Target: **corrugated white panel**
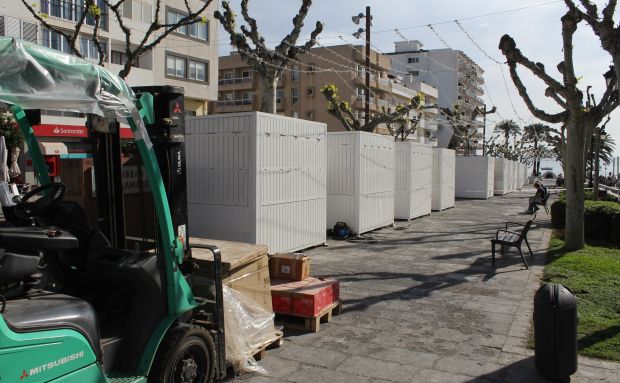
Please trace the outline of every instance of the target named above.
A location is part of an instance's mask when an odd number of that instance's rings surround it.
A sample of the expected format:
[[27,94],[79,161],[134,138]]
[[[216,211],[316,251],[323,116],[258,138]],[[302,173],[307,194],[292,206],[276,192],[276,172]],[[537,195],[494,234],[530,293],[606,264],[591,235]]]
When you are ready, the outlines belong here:
[[431,212],[432,178],[432,147],[412,142],[396,142],[396,154],[395,175],[396,179],[395,196],[395,218],[400,219],[411,219],[432,213]]
[[358,213],[356,191],[359,188],[355,185],[359,180],[359,168],[356,164],[355,159],[359,152],[359,147],[356,143],[356,135],[351,133],[328,133],[327,138],[327,213],[326,228],[332,228],[339,221],[345,222],[349,225],[353,225],[357,220]]
[[260,114],[258,128],[257,156],[258,160],[258,191],[257,242],[280,245],[272,252],[292,251],[317,245],[325,242],[326,198],[326,126],[322,124],[304,120]]
[[482,156],[456,156],[455,196],[459,198],[487,199],[493,197],[494,187],[494,162],[493,158]]
[[360,142],[360,170],[359,233],[365,232],[394,223],[394,199],[395,177],[395,143],[393,137],[384,135],[360,132],[359,138]]
[[438,148],[433,148],[433,170],[432,203],[432,210],[443,210],[455,206],[455,151],[453,150]]
[[267,244],[270,253],[293,251],[324,243],[326,239],[324,227],[326,207],[326,169],[325,165],[326,125],[287,117],[252,112],[246,113],[194,117],[186,118],[187,139],[188,195],[191,234],[195,236],[227,240]]
[[387,136],[362,132],[337,132],[328,134],[327,208],[327,228],[331,228],[336,222],[343,221],[355,232],[361,233],[393,223],[394,217],[394,168],[395,154],[393,138]]
[[508,160],[501,158],[494,158],[495,166],[494,173],[494,195],[502,195],[506,194],[510,192],[509,169],[509,165]]

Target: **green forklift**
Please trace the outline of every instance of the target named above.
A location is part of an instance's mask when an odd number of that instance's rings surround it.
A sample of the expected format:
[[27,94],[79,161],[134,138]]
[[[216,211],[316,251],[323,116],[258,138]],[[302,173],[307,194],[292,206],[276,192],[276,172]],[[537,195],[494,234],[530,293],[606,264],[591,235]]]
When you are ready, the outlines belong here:
[[[220,253],[215,246],[191,246],[187,217],[185,166],[180,92],[160,87],[149,87],[133,90],[121,79],[89,61],[13,38],[0,38],[0,104],[11,110],[24,136],[39,185],[35,190],[14,199],[14,206],[3,207],[6,224],[0,228],[0,382],[114,383],[151,382],[179,383],[223,381],[226,375]],[[81,113],[86,116],[92,150],[97,207],[96,218],[93,223],[82,205],[64,199],[67,189],[63,183],[51,181],[32,126],[33,112],[41,109]],[[134,155],[150,189],[154,230],[145,246],[127,247],[121,166],[122,154]],[[207,249],[213,253],[213,297],[206,299],[194,296],[191,289],[192,247]],[[130,144],[121,144],[120,123],[129,125],[134,139]],[[172,115],[163,110],[172,102],[176,103]]]

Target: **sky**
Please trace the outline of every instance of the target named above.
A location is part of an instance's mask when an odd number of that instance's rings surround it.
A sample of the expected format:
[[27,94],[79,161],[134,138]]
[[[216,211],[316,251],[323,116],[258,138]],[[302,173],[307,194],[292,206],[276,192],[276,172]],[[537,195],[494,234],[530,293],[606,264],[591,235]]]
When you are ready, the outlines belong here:
[[[407,39],[421,41],[426,49],[445,48],[444,42],[453,49],[462,50],[485,70],[484,78],[488,91],[483,97],[487,105],[495,105],[499,109],[497,114],[488,116],[489,127],[502,119],[512,119],[522,126],[539,121],[533,117],[519,95],[510,78],[507,67],[496,64],[469,40],[453,20],[457,20],[484,52],[500,62],[504,61],[497,45],[503,33],[512,36],[523,53],[534,62],[543,62],[549,74],[561,80],[560,74],[555,69],[558,63],[563,60],[560,17],[567,11],[563,1],[540,0],[470,0],[466,1],[450,0],[421,1],[417,0],[314,0],[306,19],[301,41],[307,39],[316,21],[324,22],[324,30],[319,37],[320,45],[336,45],[345,43],[362,44],[363,40],[357,40],[351,35],[359,28],[351,22],[351,16],[364,12],[366,6],[370,6],[373,17],[371,40],[375,50],[386,53],[394,51],[394,42],[404,39],[393,30],[398,29],[401,35]],[[600,98],[605,86],[603,73],[607,71],[611,62],[610,55],[600,47],[600,42],[584,21],[579,27],[574,40],[574,58],[577,76],[584,91],[587,85],[591,85],[596,98]],[[293,17],[301,4],[301,0],[250,0],[250,14],[257,19],[259,29],[268,42],[278,41],[291,31]],[[538,107],[550,112],[559,112],[559,107],[552,100],[544,96],[544,84],[523,69],[519,72],[534,102]],[[615,111],[606,129],[617,142],[615,155],[620,157],[620,113]],[[232,50],[227,44],[227,33],[221,29],[219,33],[220,54],[227,54]],[[231,5],[237,9],[240,1],[230,0]],[[601,9],[605,5],[605,1],[595,0]],[[442,41],[428,27],[431,23]],[[506,81],[502,80],[502,66]]]

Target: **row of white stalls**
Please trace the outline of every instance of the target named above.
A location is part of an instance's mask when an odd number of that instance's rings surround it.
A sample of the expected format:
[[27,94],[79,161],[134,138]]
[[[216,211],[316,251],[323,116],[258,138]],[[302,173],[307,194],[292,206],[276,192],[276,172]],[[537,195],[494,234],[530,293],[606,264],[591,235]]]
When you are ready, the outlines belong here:
[[[363,132],[326,133],[326,124],[255,112],[186,118],[186,141],[188,180],[188,205],[191,235],[215,239],[267,244],[271,253],[294,251],[322,244],[326,242],[326,228],[331,228],[338,222],[345,222],[355,233],[364,233],[393,223],[395,219],[410,219],[430,214],[432,210],[443,210],[454,206],[458,190],[461,156],[457,162],[453,151],[410,142],[394,142],[393,137]],[[478,169],[476,161],[483,157],[469,157],[473,169]],[[494,185],[493,177],[484,180]],[[492,167],[491,174],[497,176]]]
[[528,183],[527,166],[522,163],[502,158],[497,158],[482,156],[458,156],[455,164],[456,172],[455,185],[456,183],[455,197],[460,198],[487,199],[496,195],[504,195],[514,191],[519,190]]

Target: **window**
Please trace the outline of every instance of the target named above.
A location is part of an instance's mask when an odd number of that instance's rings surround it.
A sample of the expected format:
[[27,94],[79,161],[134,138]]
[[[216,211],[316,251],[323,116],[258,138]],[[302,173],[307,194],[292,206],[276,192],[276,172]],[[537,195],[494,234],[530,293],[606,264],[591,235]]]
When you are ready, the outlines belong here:
[[291,100],[292,104],[297,104],[297,103],[299,100],[299,92],[298,88],[292,88],[291,91]]
[[253,71],[243,71],[242,74],[242,78],[252,78],[253,76]]
[[152,5],[140,2],[136,0],[132,0],[132,11],[129,17],[130,17],[134,20],[141,21],[148,24],[152,23]]
[[234,94],[233,92],[223,93],[223,99],[227,101],[232,101],[234,98]]
[[415,71],[409,71],[409,74],[413,76],[419,76],[419,71],[417,70],[413,70]]
[[310,72],[314,72],[316,69],[316,65],[314,63],[311,63],[307,64],[307,71]]
[[283,102],[284,96],[284,90],[278,89],[276,92],[276,103],[280,104],[281,103]]
[[299,113],[295,111],[294,110],[291,114],[291,117],[295,118],[299,118]]
[[[206,41],[210,40],[209,39],[209,21],[203,22],[202,20],[191,24],[178,27],[174,32],[192,37],[198,39]],[[181,21],[187,15],[181,12],[168,9],[166,19],[166,24],[171,25],[175,24]]]
[[[169,10],[168,9],[166,20],[166,24],[171,25],[175,24],[181,20],[185,15],[181,14],[181,13]],[[178,27],[175,31],[176,32],[182,34],[187,34],[187,27],[186,25]]]
[[[41,13],[71,21],[77,21],[81,19],[85,9],[83,0],[41,0]],[[104,0],[97,0],[96,4],[101,10],[101,15],[99,24],[102,29],[107,31],[108,27],[107,22],[108,10]],[[85,20],[86,25],[95,26],[95,18],[88,14]]]
[[308,111],[306,114],[306,118],[309,120],[314,120],[314,111]]
[[125,0],[121,9],[122,11],[122,16],[127,18],[130,19],[132,18],[132,1],[134,0]]
[[66,39],[60,34],[56,32],[43,28],[42,31],[42,45],[46,47],[50,48],[66,53],[71,53],[69,45]]
[[167,55],[166,60],[166,74],[172,76],[177,77],[186,78],[186,59],[170,55]]
[[419,61],[419,57],[409,57],[407,60],[407,61],[409,64],[414,63],[418,63]]
[[112,64],[125,65],[127,61],[127,57],[125,53],[116,51],[112,50],[114,51],[111,51],[111,62]]
[[293,65],[292,68],[291,75],[293,83],[294,81],[298,81],[299,79],[300,72],[299,71],[299,66],[297,65]]
[[27,41],[37,43],[37,24],[32,23],[21,20],[20,19],[7,16],[0,16],[0,36],[4,36],[11,37],[21,38]]
[[189,78],[195,80],[202,81],[206,81],[207,77],[207,64],[203,62],[193,61],[195,60],[189,60]]
[[[91,39],[87,37],[81,36],[80,39],[80,51],[85,58],[95,60],[99,60],[99,52],[95,43]],[[104,54],[107,53],[107,42],[100,39],[100,44]]]
[[188,35],[202,40],[208,41],[208,31],[209,23],[207,22],[198,21],[196,23],[188,25]]
[[314,95],[315,88],[313,87],[308,87],[306,90],[306,95],[309,97],[313,97]]

